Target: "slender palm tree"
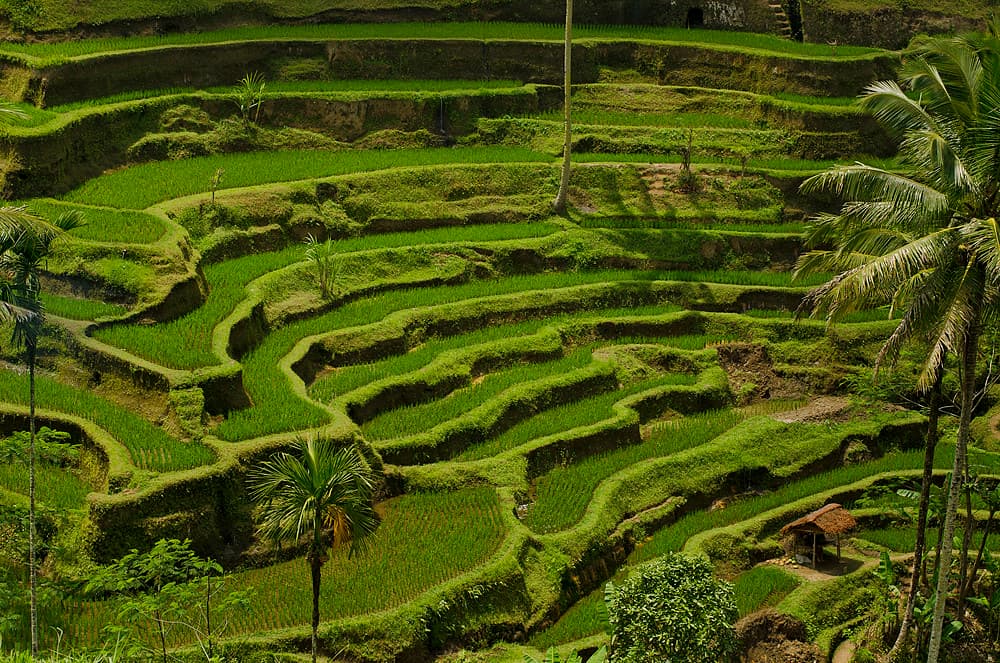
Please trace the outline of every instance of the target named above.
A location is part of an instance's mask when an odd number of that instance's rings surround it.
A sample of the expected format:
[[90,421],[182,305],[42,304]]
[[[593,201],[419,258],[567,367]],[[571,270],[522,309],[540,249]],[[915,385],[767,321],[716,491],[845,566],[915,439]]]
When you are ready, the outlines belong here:
[[[831,281],[808,294],[802,308],[833,321],[846,312],[888,303],[900,321],[876,358],[876,367],[896,359],[903,345],[914,338],[930,339],[919,383],[925,389],[934,385],[949,353],[958,356],[961,406],[953,469],[942,541],[952,542],[958,503],[967,469],[967,452],[976,385],[977,354],[983,325],[996,320],[1000,294],[1000,228],[996,221],[1000,205],[1000,44],[993,33],[988,36],[930,40],[901,70],[902,86],[890,80],[869,85],[861,102],[900,142],[900,171],[893,172],[861,164],[835,168],[804,182],[804,191],[832,191],[846,201],[838,214],[818,216],[809,241],[834,248],[810,251],[802,257],[796,272],[827,270],[839,272]],[[952,552],[950,544],[941,549],[928,661],[935,663],[939,655]]]
[[33,215],[23,208],[0,208],[0,317],[13,320],[12,344],[24,348],[29,377],[29,553],[30,621],[32,655],[38,655],[37,574],[36,494],[35,444],[36,440],[36,400],[35,377],[38,343],[44,323],[44,308],[40,299],[41,288],[40,277],[43,262],[50,253],[52,243],[63,233],[83,225],[82,215],[77,211],[65,213],[51,223]]
[[560,178],[560,184],[556,198],[553,203],[553,210],[557,213],[564,213],[566,209],[571,167],[571,157],[572,139],[571,120],[572,44],[573,0],[566,0],[564,46],[564,128],[563,159]]
[[317,632],[320,619],[319,598],[322,565],[327,560],[326,551],[334,545],[349,544],[351,553],[367,548],[379,522],[373,507],[374,480],[370,468],[354,447],[336,449],[330,441],[317,439],[299,440],[296,445],[297,454],[282,453],[251,471],[248,477],[251,499],[259,504],[258,531],[262,536],[275,541],[299,541],[305,538],[312,583],[312,659],[315,663],[317,655]]
[[[56,235],[60,231],[55,225],[32,213],[25,206],[2,206],[0,210],[0,256],[7,254],[21,238],[27,235],[42,236],[49,234]],[[0,322],[7,322],[21,320],[33,313],[25,307],[26,302],[22,301],[15,290],[14,282],[10,273],[0,272]]]

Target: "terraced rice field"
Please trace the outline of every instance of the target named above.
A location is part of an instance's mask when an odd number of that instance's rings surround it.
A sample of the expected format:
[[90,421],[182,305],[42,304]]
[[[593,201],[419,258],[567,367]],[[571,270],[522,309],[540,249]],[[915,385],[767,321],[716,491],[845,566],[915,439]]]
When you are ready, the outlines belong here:
[[[128,90],[34,110],[8,136],[82,135],[88,117],[126,117],[131,139],[97,161],[104,173],[76,164],[52,189],[23,201],[44,216],[79,208],[89,223],[58,243],[45,302],[53,327],[38,383],[38,403],[53,417],[73,417],[105,433],[102,493],[90,497],[96,549],[123,550],[166,536],[190,537],[202,551],[236,555],[254,543],[244,483],[246,469],[300,436],[320,435],[361,446],[385,480],[378,507],[383,520],[371,553],[352,558],[336,550],[324,568],[322,608],[327,649],[358,654],[369,641],[439,649],[472,633],[519,623],[535,647],[567,643],[603,630],[598,594],[570,579],[615,574],[621,560],[605,562],[608,542],[634,550],[623,568],[682,548],[694,534],[746,520],[783,504],[876,475],[918,468],[920,456],[890,434],[918,420],[914,413],[855,408],[847,421],[779,422],[773,414],[803,404],[865,367],[859,357],[886,332],[885,312],[858,315],[836,328],[792,318],[803,293],[830,275],[791,278],[808,215],[825,204],[795,193],[804,175],[859,157],[870,125],[843,97],[742,88],[698,89],[664,85],[649,74],[610,71],[577,89],[579,131],[567,214],[552,214],[561,146],[552,86],[501,80],[276,80],[267,84],[269,108],[259,125],[238,117],[225,85]],[[432,24],[291,26],[46,44],[4,44],[0,52],[55,67],[152,48],[274,40],[365,40],[402,38],[559,41],[555,25]],[[233,574],[233,585],[256,589],[252,610],[233,620],[228,635],[297,639],[308,624],[310,594],[303,558],[284,554]],[[889,55],[870,49],[798,44],[772,37],[708,31],[586,27],[578,35],[591,42],[699,43],[709,49],[846,65]],[[48,611],[47,646],[59,627],[68,647],[95,646],[115,606],[108,602],[74,600]],[[778,601],[795,583],[766,570],[740,575],[743,613]],[[52,508],[86,504],[89,484],[71,476],[47,478],[39,499]],[[4,412],[23,419],[28,382],[12,353],[0,373]],[[324,298],[302,239],[332,237],[332,289]],[[842,466],[847,440],[863,440],[874,460]],[[714,512],[700,508],[715,498],[753,490],[761,493]],[[155,158],[129,159],[152,136],[166,147]],[[0,466],[0,487],[23,494],[14,468]],[[364,119],[328,105],[346,100],[369,108]],[[116,398],[97,391],[113,375],[127,386]],[[301,105],[283,117],[279,100]],[[337,133],[355,121],[358,137]]]

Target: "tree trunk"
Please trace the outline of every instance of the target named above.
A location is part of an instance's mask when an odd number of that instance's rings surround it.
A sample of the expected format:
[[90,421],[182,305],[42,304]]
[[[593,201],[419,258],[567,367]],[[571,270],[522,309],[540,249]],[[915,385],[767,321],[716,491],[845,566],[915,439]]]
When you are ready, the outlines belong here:
[[966,509],[966,520],[964,529],[960,559],[959,584],[958,583],[959,593],[956,613],[959,620],[963,620],[965,611],[965,591],[969,568],[969,554],[975,522],[973,511],[970,478],[968,467],[968,460],[966,456],[966,463],[964,480],[965,484],[964,492]]
[[312,575],[313,597],[312,642],[312,652],[313,656],[312,663],[316,663],[316,655],[319,648],[319,590],[320,572],[323,566],[323,545],[320,540],[323,524],[317,513],[313,523],[314,531],[313,543],[309,553],[309,569]]
[[163,663],[167,663],[167,648],[165,634],[164,620],[161,612],[158,610],[154,612],[155,620],[157,624],[161,641],[162,661]]
[[983,537],[978,550],[977,555],[964,588],[964,595],[967,596],[971,591],[983,558],[996,512],[992,507],[989,512],[987,521],[984,527]]
[[930,489],[932,484],[935,452],[938,439],[938,422],[940,410],[941,382],[943,375],[939,374],[930,394],[928,406],[928,426],[925,442],[925,452],[918,514],[917,533],[914,551],[914,562],[904,615],[898,636],[889,653],[887,659],[890,663],[897,660],[905,649],[914,615],[916,597],[918,592],[925,545],[930,496]]
[[[944,515],[947,505],[947,494],[945,491],[945,486],[943,486],[941,495],[945,501],[943,505],[938,504],[938,519],[937,540],[935,546],[935,561],[934,571],[932,575],[931,581],[927,583],[928,588],[936,586],[938,575],[937,561],[940,559],[942,544],[944,537],[944,532],[945,520]],[[950,475],[947,480],[950,482]]]
[[36,470],[35,466],[36,454],[35,385],[35,365],[36,349],[33,343],[28,342],[27,347],[27,354],[29,373],[29,565],[31,650],[32,657],[37,658],[39,651],[38,615],[37,594],[37,558],[36,505]]
[[310,554],[311,577],[312,581],[312,622],[311,641],[312,663],[316,663],[318,647],[318,629],[320,618],[319,601],[322,559],[321,557],[322,551],[313,549]]
[[961,351],[961,408],[951,483],[949,491],[938,564],[937,584],[927,663],[937,663],[940,652],[949,581],[955,525],[958,505],[964,483],[964,474],[975,390],[977,355],[980,332],[981,300],[980,305],[976,307],[974,319],[970,321]]
[[553,210],[557,213],[564,213],[566,209],[571,167],[571,143],[572,139],[571,122],[571,84],[572,44],[573,0],[566,0],[565,36],[564,41],[564,134],[563,157],[559,189],[556,198],[553,203]]

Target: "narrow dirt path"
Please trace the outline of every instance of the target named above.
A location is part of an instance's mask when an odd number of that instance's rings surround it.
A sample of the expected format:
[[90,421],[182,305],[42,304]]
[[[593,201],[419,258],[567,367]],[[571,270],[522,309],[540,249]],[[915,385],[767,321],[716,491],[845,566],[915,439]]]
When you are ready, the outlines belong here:
[[851,640],[843,640],[834,652],[830,663],[851,663],[856,652],[857,647]]

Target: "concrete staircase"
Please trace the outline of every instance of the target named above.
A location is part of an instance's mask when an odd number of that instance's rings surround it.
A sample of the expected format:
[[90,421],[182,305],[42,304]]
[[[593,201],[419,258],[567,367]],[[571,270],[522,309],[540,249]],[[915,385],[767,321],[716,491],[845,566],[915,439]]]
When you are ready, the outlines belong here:
[[769,6],[775,16],[775,22],[779,33],[782,37],[792,39],[792,27],[783,2],[780,0],[769,0]]

